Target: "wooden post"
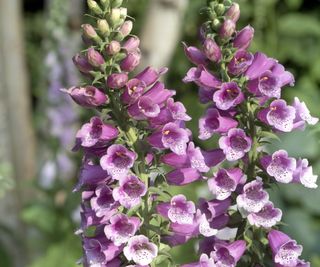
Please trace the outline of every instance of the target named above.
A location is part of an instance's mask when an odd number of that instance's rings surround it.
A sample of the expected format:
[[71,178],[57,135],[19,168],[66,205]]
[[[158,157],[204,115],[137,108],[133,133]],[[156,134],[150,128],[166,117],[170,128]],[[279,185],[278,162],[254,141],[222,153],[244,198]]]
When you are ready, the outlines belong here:
[[[0,202],[0,222],[10,228],[16,235],[21,237],[23,241],[25,237],[25,233],[23,225],[19,219],[19,215],[22,205],[25,191],[22,187],[22,182],[26,180],[34,177],[36,169],[35,160],[35,140],[32,125],[30,102],[30,95],[28,91],[28,82],[25,62],[22,23],[22,13],[20,0],[0,0],[0,118],[1,116],[0,137],[1,142],[0,151],[0,163],[7,162],[11,163],[16,186],[14,191],[7,195]],[[22,246],[8,239],[8,248],[15,262],[15,266],[25,266],[26,255],[26,251],[22,251]]]

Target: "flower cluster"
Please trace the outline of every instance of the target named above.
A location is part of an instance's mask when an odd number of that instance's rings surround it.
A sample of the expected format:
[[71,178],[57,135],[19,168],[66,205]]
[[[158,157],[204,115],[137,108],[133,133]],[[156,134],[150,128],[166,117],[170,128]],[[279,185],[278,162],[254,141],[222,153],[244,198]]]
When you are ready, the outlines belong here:
[[[291,158],[285,150],[279,150],[270,155],[265,148],[264,144],[278,133],[304,129],[307,124],[314,125],[319,120],[311,116],[305,104],[296,97],[291,105],[281,98],[283,87],[294,85],[294,76],[276,60],[260,52],[253,54],[248,51],[254,35],[254,28],[247,26],[236,32],[236,24],[240,16],[239,5],[230,1],[208,1],[207,12],[211,20],[203,24],[200,31],[202,49],[185,45],[185,54],[195,66],[188,71],[184,79],[185,83],[194,82],[199,88],[199,96],[200,102],[207,105],[207,110],[199,121],[199,139],[204,140],[210,139],[214,134],[220,135],[219,146],[229,163],[227,169],[221,167],[206,181],[215,201],[224,201],[231,198],[230,203],[231,207],[224,211],[231,217],[227,226],[236,227],[236,233],[231,239],[236,241],[224,247],[224,253],[217,252],[216,248],[221,241],[217,239],[207,238],[202,242],[211,242],[210,249],[200,256],[200,262],[185,266],[235,266],[240,257],[245,253],[241,263],[252,266],[263,263],[268,251],[263,241],[267,233],[274,263],[278,266],[288,267],[299,266],[310,266],[310,264],[298,259],[303,248],[280,231],[269,230],[281,221],[282,211],[273,205],[266,190],[274,183],[299,183],[308,188],[317,188],[317,178],[307,160]],[[248,241],[246,253],[242,244],[241,236]],[[217,256],[224,259],[223,263],[217,260]],[[234,253],[230,247],[235,248]]]

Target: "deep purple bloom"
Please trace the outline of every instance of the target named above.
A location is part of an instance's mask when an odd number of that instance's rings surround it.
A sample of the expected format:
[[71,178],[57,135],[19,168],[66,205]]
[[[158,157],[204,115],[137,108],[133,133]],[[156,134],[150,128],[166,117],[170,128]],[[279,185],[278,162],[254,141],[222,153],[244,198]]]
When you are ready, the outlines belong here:
[[216,199],[221,200],[228,198],[231,194],[233,192],[236,190],[238,184],[243,177],[243,173],[242,173],[241,169],[237,168],[231,169],[223,169],[221,168],[214,176],[214,177],[208,180],[208,185],[209,189],[212,193]]
[[222,39],[227,39],[231,37],[234,33],[236,29],[236,25],[234,21],[230,19],[225,19],[221,27],[220,26],[219,35]]
[[213,39],[207,37],[203,44],[203,49],[205,54],[208,59],[214,62],[220,62],[222,57],[222,53],[220,48]]
[[235,38],[233,41],[233,46],[236,48],[246,50],[250,45],[254,36],[254,28],[248,25],[240,31],[238,32],[237,33]]
[[293,178],[293,174],[296,169],[296,161],[294,158],[288,157],[288,153],[284,150],[280,150],[273,153],[272,156],[266,156],[261,159],[261,162],[264,167],[269,175],[273,177],[279,182],[284,183],[288,183],[292,182]]
[[141,200],[141,197],[145,195],[147,190],[145,185],[140,179],[133,175],[129,175],[124,178],[121,179],[119,183],[119,187],[114,188],[113,192],[113,196],[116,201],[119,201],[120,204],[126,208],[129,209],[136,206],[140,204]]
[[87,58],[89,63],[94,67],[98,67],[102,66],[105,62],[105,61],[102,55],[93,48],[89,48],[87,54]]
[[214,266],[224,267],[225,266],[231,267],[235,267],[240,259],[244,253],[246,249],[246,245],[245,241],[241,240],[238,240],[234,242],[229,244],[219,244],[219,243],[214,246],[214,250],[211,254],[211,259],[212,257],[216,265]]
[[101,119],[98,117],[94,117],[92,118],[91,118],[90,122],[83,125],[81,129],[77,132],[76,136],[77,140],[77,143],[79,143],[84,147],[95,147],[104,145],[117,137],[119,133],[117,129],[113,126],[112,125],[103,123]]
[[219,140],[219,145],[225,154],[228,161],[235,161],[242,158],[246,153],[250,151],[251,147],[252,141],[249,137],[247,137],[244,131],[245,130],[235,128],[229,130],[227,136],[222,136]]
[[100,164],[103,169],[108,171],[108,172],[112,177],[114,179],[120,180],[120,179],[125,177],[127,174],[130,168],[133,167],[135,161],[137,157],[136,153],[133,152],[127,149],[125,146],[121,145],[114,144],[109,147],[106,154],[100,160]]
[[183,80],[185,83],[191,82],[195,82],[198,86],[208,88],[217,88],[221,85],[221,81],[220,81],[211,73],[203,66],[199,66],[197,67],[191,68],[188,72],[186,76]]
[[77,67],[79,71],[85,74],[87,74],[94,69],[92,67],[89,63],[86,57],[85,57],[80,54],[76,54],[73,58],[73,62],[76,67]]
[[205,54],[197,48],[192,46],[189,46],[189,47],[184,43],[183,42],[184,50],[185,54],[192,63],[196,65],[207,65],[208,61],[208,60]]
[[220,112],[215,108],[209,108],[206,112],[205,116],[201,117],[199,121],[199,139],[204,140],[206,140],[210,138],[214,133],[224,133],[228,132],[231,128],[233,128],[237,127],[238,123],[237,121],[229,117],[220,115]]
[[142,266],[150,264],[157,255],[158,253],[158,247],[154,244],[149,241],[147,237],[142,235],[138,235],[138,236],[131,237],[129,241],[127,246],[123,249],[124,254],[128,261],[133,261],[137,264],[142,265]]
[[189,137],[188,132],[184,129],[179,127],[177,124],[173,123],[168,123],[162,128],[161,132],[156,132],[150,136],[148,138],[149,143],[153,146],[159,148],[167,148],[171,149],[171,151],[179,155],[182,155],[186,154],[187,142],[189,141]]
[[220,89],[215,92],[213,96],[213,100],[218,108],[222,110],[228,110],[233,107],[237,106],[239,104],[244,101],[244,96],[237,84],[237,83],[233,82],[229,82],[227,83],[223,83]]
[[112,73],[114,74],[109,75],[106,82],[107,87],[111,88],[112,89],[119,89],[125,86],[128,80],[128,75],[125,73]]
[[236,76],[243,74],[248,68],[252,63],[254,58],[252,54],[244,50],[238,50],[235,54],[233,58],[230,62],[228,66],[228,72]]
[[237,199],[237,205],[239,210],[243,213],[255,213],[261,211],[262,208],[267,204],[269,200],[269,196],[267,192],[263,189],[263,183],[260,179],[256,178],[258,179],[246,184],[243,189],[243,193],[238,196]]
[[238,3],[232,3],[232,4],[225,14],[225,16],[229,19],[230,19],[236,23],[239,20],[240,16],[240,7]]
[[314,175],[312,166],[309,166],[308,160],[306,159],[298,159],[297,162],[295,171],[293,173],[293,182],[300,183],[307,188],[316,188],[319,186],[315,183],[317,182],[318,175]]
[[168,183],[172,185],[177,185],[181,186],[184,185],[197,181],[202,178],[201,173],[199,173],[199,171],[193,168],[189,167],[186,168],[176,169],[168,173],[166,176]]
[[72,87],[67,90],[63,89],[61,91],[68,93],[75,102],[81,106],[88,108],[92,108],[106,104],[109,100],[106,94],[105,94],[94,86],[88,86],[84,87],[76,88],[78,87]]
[[138,100],[143,94],[146,88],[146,84],[142,81],[138,79],[134,78],[134,79],[129,80],[126,84],[123,94],[121,96],[121,101],[125,104],[132,104]]
[[274,207],[272,202],[268,202],[260,211],[256,213],[252,213],[248,215],[248,220],[251,225],[254,225],[258,227],[270,228],[274,226],[279,222],[280,222],[282,217],[282,213],[280,209]]
[[279,231],[275,230],[271,230],[268,235],[269,244],[273,254],[275,263],[285,267],[297,266],[298,262],[299,264],[299,259],[298,259],[301,254],[303,249],[302,246],[298,245],[296,241],[291,239],[289,236]]
[[310,125],[314,125],[318,123],[319,119],[311,116],[310,112],[305,103],[300,101],[296,96],[294,99],[293,105],[292,105],[296,112],[295,113],[294,125],[293,128],[296,128],[304,130],[305,126],[306,123]]
[[120,66],[121,70],[127,72],[132,72],[139,64],[141,59],[141,55],[140,51],[135,51],[127,54],[126,58],[121,61]]
[[175,102],[173,98],[169,98],[167,101],[167,108],[169,111],[173,119],[175,120],[190,121],[191,119],[191,117],[186,114],[186,109],[184,105],[180,102]]
[[104,232],[107,238],[113,242],[116,246],[120,246],[122,244],[127,243],[128,240],[133,236],[134,236],[138,229],[141,223],[140,219],[136,217],[129,217],[123,214],[118,214],[113,216],[110,220],[110,224],[106,225],[104,229]]
[[147,96],[141,96],[137,102],[128,108],[128,112],[131,117],[137,120],[144,120],[147,118],[153,118],[159,115],[160,111],[160,106],[153,101],[153,99]]
[[259,78],[262,74],[268,70],[270,70],[277,62],[275,59],[271,58],[269,58],[264,54],[260,52],[256,52],[254,56],[254,59],[251,65],[248,69],[245,74],[250,80],[253,80]]
[[148,86],[154,83],[159,79],[160,75],[161,75],[167,72],[167,68],[163,68],[159,70],[159,71],[151,67],[147,67],[141,72],[135,76],[135,78],[145,83],[146,86]]
[[146,97],[148,97],[152,99],[154,103],[160,106],[160,107],[164,106],[167,100],[174,95],[175,95],[175,91],[171,90],[165,89],[165,85],[161,82],[157,82],[143,95]]
[[209,258],[206,254],[202,254],[200,258],[199,262],[187,264],[185,264],[179,267],[215,267],[215,265],[213,259]]
[[292,131],[296,114],[295,108],[291,107],[292,106],[287,105],[285,101],[281,99],[277,100],[275,100],[271,103],[269,108],[263,110],[258,113],[258,116],[260,120],[272,126],[277,130],[284,132],[288,132]]
[[122,46],[127,52],[131,52],[136,51],[139,47],[140,43],[140,39],[136,36],[130,36],[132,37],[128,38]]

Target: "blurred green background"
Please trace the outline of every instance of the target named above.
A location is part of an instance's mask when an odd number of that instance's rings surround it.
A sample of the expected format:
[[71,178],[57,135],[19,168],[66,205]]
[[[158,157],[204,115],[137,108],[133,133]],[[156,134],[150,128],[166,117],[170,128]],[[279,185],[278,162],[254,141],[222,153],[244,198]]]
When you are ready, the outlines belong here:
[[[305,101],[314,115],[320,117],[320,1],[312,0],[239,0],[242,14],[238,28],[251,24],[255,29],[255,40],[251,47],[252,51],[262,51],[272,57],[276,58],[296,76],[296,87],[284,89],[285,98],[290,102],[296,96]],[[36,193],[25,203],[20,214],[27,231],[27,240],[20,240],[16,233],[0,223],[0,235],[7,235],[21,245],[25,251],[27,267],[67,267],[76,266],[75,261],[81,257],[80,240],[73,234],[78,224],[78,206],[79,196],[71,193],[73,185],[76,181],[76,170],[81,158],[67,153],[73,165],[66,179],[59,177],[59,172],[55,172],[49,186],[41,177],[44,164],[48,161],[39,160],[38,175],[33,181],[26,183],[26,187]],[[33,125],[36,132],[38,145],[54,158],[63,150],[71,149],[61,145],[61,139],[48,124],[51,117],[47,110],[59,106],[61,102],[54,100],[48,92],[48,88],[56,78],[50,71],[50,64],[45,67],[45,60],[51,51],[58,51],[59,59],[54,67],[59,69],[59,63],[70,68],[72,55],[58,49],[73,50],[76,42],[69,33],[76,35],[80,32],[77,26],[82,23],[68,17],[69,12],[61,0],[51,0],[50,5],[41,0],[25,0],[23,7],[23,19],[27,61],[31,92]],[[289,225],[283,229],[304,246],[304,257],[312,262],[311,266],[320,267],[320,189],[308,190],[298,185],[289,185],[276,187],[270,193],[277,206],[282,208],[284,215],[283,221]],[[184,55],[181,40],[190,45],[199,45],[197,38],[197,30],[203,19],[199,9],[205,4],[205,0],[190,0],[184,16],[181,39],[177,44],[170,66],[170,70],[166,77],[168,88],[175,88],[178,93],[178,99],[184,103],[193,119],[188,125],[193,131],[197,144],[205,148],[213,148],[217,147],[215,138],[209,142],[202,143],[196,138],[198,131],[197,121],[205,109],[197,100],[197,88],[190,84],[186,85],[181,81],[190,66]],[[281,135],[281,142],[275,141],[270,150],[275,150],[280,147],[288,150],[291,156],[309,158],[316,174],[320,174],[320,126],[304,131]],[[148,9],[149,0],[128,0],[126,4],[130,14],[136,21],[134,33],[138,35],[141,31]],[[0,197],[4,198],[14,186],[13,182],[2,177],[10,177],[8,166],[0,164]],[[194,244],[189,244],[182,249],[178,248],[173,250],[175,257],[179,263],[191,261],[197,258],[194,252]],[[13,267],[15,262],[8,247],[2,242],[0,246],[0,267]],[[198,184],[196,190],[193,185],[182,189],[191,199],[196,199],[206,193],[204,187]],[[71,108],[77,122],[85,121],[91,114]],[[61,55],[71,56],[61,60]],[[57,26],[61,30],[57,32],[53,31]],[[61,79],[70,79],[64,75]],[[50,172],[50,165],[45,171]],[[64,80],[63,84],[69,83]]]

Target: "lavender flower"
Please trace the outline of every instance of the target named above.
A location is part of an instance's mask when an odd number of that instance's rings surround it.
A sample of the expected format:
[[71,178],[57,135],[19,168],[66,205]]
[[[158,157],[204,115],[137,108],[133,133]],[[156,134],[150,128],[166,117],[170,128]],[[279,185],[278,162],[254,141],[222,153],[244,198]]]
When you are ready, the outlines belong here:
[[312,166],[309,166],[309,163],[307,159],[299,159],[296,164],[296,168],[293,173],[293,182],[295,182],[300,183],[307,188],[316,188],[319,186],[316,184],[318,176],[313,174],[313,170]]
[[249,214],[248,216],[248,220],[251,225],[254,225],[258,227],[270,228],[276,225],[281,220],[282,216],[282,212],[279,208],[274,208],[273,203],[269,202],[258,212]]
[[213,100],[218,108],[222,110],[228,110],[231,108],[236,106],[241,103],[244,99],[243,93],[241,91],[237,84],[233,82],[228,82],[230,83],[224,83],[221,85],[221,89],[216,91],[213,96]]

